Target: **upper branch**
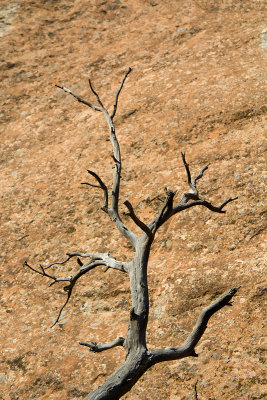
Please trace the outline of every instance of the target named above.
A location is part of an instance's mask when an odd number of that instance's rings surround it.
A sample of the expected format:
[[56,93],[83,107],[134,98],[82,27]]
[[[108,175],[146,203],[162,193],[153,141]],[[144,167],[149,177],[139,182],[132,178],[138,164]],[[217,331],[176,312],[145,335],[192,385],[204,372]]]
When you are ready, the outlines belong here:
[[103,111],[104,107],[102,102],[98,94],[93,87],[92,84],[91,80],[89,78],[89,85],[91,90],[97,99],[98,102],[100,106],[101,111]]
[[182,159],[187,173],[188,183],[188,184],[190,188],[190,192],[189,192],[184,200],[186,201],[195,199],[199,199],[198,195],[198,191],[196,185],[197,180],[198,180],[203,177],[204,172],[207,170],[210,164],[207,165],[202,168],[200,172],[196,177],[192,179],[191,177],[191,173],[189,168],[189,164],[186,161],[185,157],[185,153],[181,153]]
[[153,219],[148,226],[151,230],[155,233],[159,227],[163,224],[171,217],[177,213],[195,206],[199,205],[204,206],[213,212],[222,213],[227,212],[223,208],[229,203],[237,199],[237,197],[233,198],[229,198],[220,205],[216,206],[205,200],[200,199],[197,187],[197,181],[202,178],[204,173],[208,168],[210,164],[203,167],[195,178],[192,178],[190,170],[189,165],[186,161],[185,157],[185,153],[181,153],[183,162],[186,170],[187,175],[187,179],[189,187],[189,192],[183,194],[182,198],[178,204],[173,205],[173,200],[176,193],[165,189],[166,195],[166,201],[158,215],[158,216]]
[[165,186],[166,199],[164,204],[161,210],[158,215],[149,225],[149,229],[150,229],[155,233],[156,231],[163,223],[166,220],[170,217],[173,210],[173,200],[176,193],[170,190],[168,190]]
[[115,116],[117,108],[119,96],[123,87],[125,81],[131,70],[131,67],[125,74],[120,86],[116,94],[112,115],[108,111],[104,106],[97,92],[93,87],[91,80],[89,80],[90,89],[96,98],[99,106],[96,106],[82,98],[63,86],[55,85],[59,88],[70,94],[80,102],[97,111],[103,112],[110,131],[110,136],[113,152],[113,159],[115,163],[111,196],[111,206],[109,209],[109,198],[107,186],[103,182],[99,176],[94,172],[89,170],[88,172],[96,179],[99,185],[95,185],[87,182],[82,183],[93,187],[97,187],[102,189],[104,193],[104,204],[102,208],[105,212],[107,212],[111,219],[116,225],[118,229],[122,234],[125,237],[130,241],[133,246],[135,246],[137,242],[137,238],[135,234],[129,230],[129,229],[121,220],[118,207],[119,201],[120,183],[122,166],[120,148],[116,135],[113,120]]
[[113,107],[113,111],[111,115],[111,119],[113,119],[115,116],[117,108],[118,100],[120,93],[123,87],[125,81],[127,77],[130,73],[133,70],[129,67],[128,71],[126,72],[124,77],[122,81],[119,89],[116,94],[115,102]]
[[183,346],[189,348],[194,349],[195,347],[206,330],[207,324],[212,315],[227,305],[231,305],[230,301],[236,293],[241,286],[234,288],[230,289],[225,292],[217,299],[213,302],[201,312],[199,317],[191,333],[188,337]]
[[154,350],[151,351],[150,355],[152,363],[155,364],[163,361],[176,360],[186,357],[190,356],[197,357],[197,354],[195,352],[195,347],[203,335],[206,329],[209,320],[213,314],[214,314],[225,306],[231,305],[230,301],[240,287],[236,287],[226,291],[217,299],[202,311],[191,333],[186,340],[183,345],[177,348],[166,348]]
[[137,217],[131,204],[129,201],[125,201],[124,203],[127,208],[128,208],[129,212],[129,214],[132,219],[136,224],[139,227],[146,233],[149,238],[153,240],[154,236],[152,232],[148,226]]

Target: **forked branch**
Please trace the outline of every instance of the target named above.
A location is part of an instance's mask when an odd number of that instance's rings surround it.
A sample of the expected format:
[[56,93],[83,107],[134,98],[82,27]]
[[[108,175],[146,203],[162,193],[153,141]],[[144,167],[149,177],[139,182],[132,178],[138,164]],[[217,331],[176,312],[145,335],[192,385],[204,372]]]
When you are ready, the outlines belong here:
[[197,185],[197,181],[202,178],[204,173],[208,168],[210,164],[204,166],[196,177],[192,179],[189,164],[186,162],[185,153],[181,153],[183,162],[186,170],[187,175],[187,179],[189,187],[189,192],[184,193],[179,203],[173,206],[174,197],[176,193],[170,190],[165,189],[166,195],[166,199],[164,204],[157,217],[154,218],[148,225],[149,229],[155,233],[158,229],[161,226],[170,218],[174,215],[189,208],[194,207],[200,205],[205,207],[214,212],[219,213],[225,213],[224,207],[229,203],[236,200],[239,197],[229,198],[226,200],[219,206],[215,206],[211,203],[206,200],[200,199],[198,190]]
[[[104,204],[102,208],[109,216],[112,221],[114,222],[121,233],[135,247],[137,240],[136,235],[132,232],[129,229],[121,219],[118,208],[120,191],[120,183],[122,166],[119,143],[116,136],[114,123],[113,120],[116,114],[119,96],[126,80],[132,69],[130,68],[125,74],[120,86],[116,94],[112,114],[109,114],[96,90],[94,88],[90,79],[89,80],[89,86],[97,101],[100,106],[96,106],[76,94],[70,90],[63,86],[57,85],[56,86],[72,96],[82,103],[97,111],[101,111],[104,115],[109,128],[113,154],[113,159],[115,163],[113,177],[113,181],[111,195],[109,195],[108,189],[97,173],[89,170],[88,171],[97,181],[99,185],[95,185],[87,182],[82,183],[92,187],[101,188],[104,194]],[[111,198],[111,204],[109,208],[109,198]]]
[[[55,321],[51,327],[58,323],[62,312],[68,303],[72,294],[73,289],[79,278],[98,266],[106,266],[108,270],[109,268],[118,270],[122,272],[128,272],[128,263],[124,262],[119,262],[114,258],[109,256],[109,253],[96,253],[96,254],[77,252],[69,252],[67,260],[60,262],[56,262],[51,264],[45,268],[41,265],[39,270],[29,265],[27,261],[23,264],[27,267],[34,272],[39,274],[52,280],[49,286],[53,285],[60,282],[68,282],[70,283],[63,288],[66,293],[67,291],[67,296],[66,300],[60,309],[57,317]],[[57,264],[64,264],[73,257],[77,257],[77,263],[81,267],[77,273],[73,276],[67,277],[62,277],[58,278],[46,272],[47,268]],[[90,260],[83,264],[78,257],[85,258],[90,258]]]

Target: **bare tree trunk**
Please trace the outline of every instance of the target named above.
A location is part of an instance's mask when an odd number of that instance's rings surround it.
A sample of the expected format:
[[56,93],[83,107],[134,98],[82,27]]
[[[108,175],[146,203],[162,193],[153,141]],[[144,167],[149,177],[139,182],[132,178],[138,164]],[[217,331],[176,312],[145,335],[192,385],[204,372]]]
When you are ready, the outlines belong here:
[[[138,218],[130,202],[125,200],[124,205],[128,208],[129,215],[138,228],[142,229],[142,235],[138,236],[130,230],[122,220],[119,211],[120,181],[122,166],[119,143],[117,139],[113,120],[116,114],[119,95],[126,79],[131,69],[125,75],[116,96],[111,115],[104,106],[99,96],[89,80],[90,87],[98,102],[98,107],[83,99],[65,87],[57,86],[73,96],[80,102],[95,110],[103,113],[108,125],[113,152],[114,168],[112,187],[111,191],[96,172],[88,170],[89,175],[95,179],[95,184],[85,182],[85,184],[102,190],[104,200],[102,210],[109,215],[111,221],[135,249],[135,255],[131,262],[121,262],[112,257],[107,253],[85,253],[77,251],[67,253],[67,259],[61,262],[56,262],[40,269],[34,268],[26,262],[26,266],[35,272],[51,279],[51,285],[63,281],[69,282],[64,288],[67,293],[67,298],[60,310],[58,316],[53,325],[59,321],[62,311],[70,299],[73,288],[79,278],[93,269],[101,265],[126,273],[129,277],[132,302],[129,319],[128,330],[125,338],[120,337],[109,343],[99,344],[94,343],[80,342],[81,345],[86,346],[93,352],[101,352],[117,346],[123,346],[126,353],[125,361],[105,382],[87,396],[86,400],[117,400],[131,389],[140,378],[151,366],[164,361],[176,360],[188,357],[197,357],[195,348],[205,331],[208,322],[212,315],[227,305],[231,305],[230,301],[239,288],[234,288],[227,291],[202,311],[192,331],[182,345],[178,347],[147,350],[146,335],[149,313],[149,296],[147,278],[147,268],[151,247],[158,229],[169,219],[176,214],[192,207],[201,205],[216,213],[225,213],[224,207],[237,198],[229,198],[217,207],[205,200],[200,198],[197,187],[197,181],[202,178],[209,165],[202,168],[196,177],[192,178],[189,166],[186,161],[184,152],[182,155],[182,160],[186,171],[189,191],[183,195],[178,203],[174,205],[175,192],[165,188],[165,200],[162,207],[157,216],[150,221],[147,225]],[[77,259],[80,268],[74,277],[57,278],[46,270],[58,264],[63,265],[74,257]],[[80,259],[89,259],[84,264]]]

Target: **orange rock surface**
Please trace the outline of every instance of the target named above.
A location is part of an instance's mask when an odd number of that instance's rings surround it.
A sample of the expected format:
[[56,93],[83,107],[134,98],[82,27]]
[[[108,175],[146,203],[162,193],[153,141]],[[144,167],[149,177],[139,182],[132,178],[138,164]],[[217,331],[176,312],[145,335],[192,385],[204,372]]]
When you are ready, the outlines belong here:
[[[22,267],[25,260],[34,266],[64,259],[66,251],[109,252],[116,258],[127,260],[132,256],[132,251],[101,210],[102,193],[79,184],[88,179],[86,169],[98,172],[105,182],[111,182],[112,172],[111,150],[104,118],[56,88],[55,84],[64,85],[93,102],[87,83],[90,76],[106,105],[110,108],[124,73],[130,65],[133,69],[122,92],[115,121],[123,159],[121,200],[130,200],[140,218],[147,222],[156,214],[162,204],[156,199],[164,195],[164,186],[177,191],[177,200],[187,188],[180,152],[185,150],[192,172],[197,173],[207,163],[212,163],[199,184],[200,196],[218,205],[230,196],[239,196],[238,201],[229,204],[225,215],[215,214],[204,208],[195,208],[176,216],[161,228],[153,248],[149,270],[151,312],[148,333],[149,347],[177,346],[182,342],[194,324],[200,311],[227,288],[242,285],[231,306],[214,315],[197,349],[199,358],[161,364],[148,371],[124,399],[131,400],[165,399],[186,400],[193,398],[196,379],[199,398],[209,400],[262,400],[266,392],[264,369],[264,327],[263,310],[266,303],[266,273],[264,269],[265,205],[266,61],[267,48],[266,3],[262,0],[187,0],[146,0],[79,1],[3,0],[0,16],[1,53],[0,60],[1,82],[1,145],[2,149],[1,200],[1,237],[3,244],[0,288],[1,304],[1,399],[78,400],[100,384],[124,359],[123,349],[116,348],[100,354],[90,353],[79,345],[79,341],[107,342],[126,334],[130,305],[129,284],[126,276],[114,270],[106,272],[100,267],[79,281],[58,325],[50,329],[65,298],[62,283],[48,288],[50,281]],[[79,267],[73,263],[52,269],[57,276],[71,275]],[[125,216],[132,229],[138,231]]]

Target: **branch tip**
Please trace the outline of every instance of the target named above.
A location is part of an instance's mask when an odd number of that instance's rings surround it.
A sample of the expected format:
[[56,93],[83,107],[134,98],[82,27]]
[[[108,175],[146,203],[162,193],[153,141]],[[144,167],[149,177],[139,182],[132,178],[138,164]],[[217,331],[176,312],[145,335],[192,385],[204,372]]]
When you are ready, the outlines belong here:
[[128,71],[125,73],[124,78],[123,78],[120,86],[116,94],[115,101],[113,108],[113,111],[111,115],[111,119],[112,121],[114,117],[115,117],[117,109],[118,101],[119,96],[122,89],[125,81],[127,77],[130,73],[133,70],[131,69],[133,68],[129,67]]

